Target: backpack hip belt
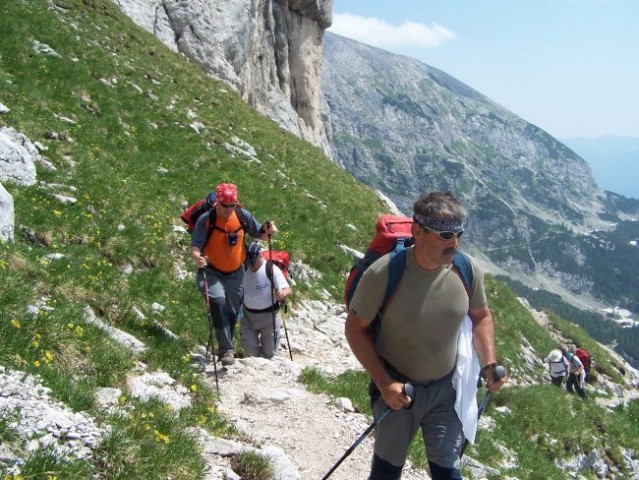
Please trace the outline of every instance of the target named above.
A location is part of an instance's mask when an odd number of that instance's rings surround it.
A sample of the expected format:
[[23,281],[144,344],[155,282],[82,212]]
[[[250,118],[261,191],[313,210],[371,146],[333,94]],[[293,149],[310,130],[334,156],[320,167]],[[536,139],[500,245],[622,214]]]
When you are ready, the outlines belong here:
[[243,307],[245,310],[251,313],[269,313],[277,311],[281,310],[280,309],[280,304],[281,303],[277,302],[275,304],[271,306],[264,309],[254,309],[248,308],[244,303]]

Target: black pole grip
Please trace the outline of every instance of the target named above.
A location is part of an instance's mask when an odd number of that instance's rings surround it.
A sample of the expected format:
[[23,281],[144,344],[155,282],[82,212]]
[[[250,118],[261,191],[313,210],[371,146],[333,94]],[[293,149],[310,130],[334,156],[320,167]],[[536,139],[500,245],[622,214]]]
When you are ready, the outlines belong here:
[[496,382],[502,379],[506,376],[506,371],[504,367],[500,365],[497,365],[493,370],[493,378]]
[[409,405],[404,408],[411,408],[415,400],[415,395],[414,386],[410,383],[405,383],[403,387],[403,392],[405,396],[410,397],[411,400]]

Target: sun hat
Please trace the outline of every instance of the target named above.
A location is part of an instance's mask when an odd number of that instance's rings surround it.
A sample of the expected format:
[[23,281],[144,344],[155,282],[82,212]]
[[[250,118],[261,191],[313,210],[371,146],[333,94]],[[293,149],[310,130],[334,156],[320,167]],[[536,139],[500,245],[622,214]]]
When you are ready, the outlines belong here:
[[550,361],[553,362],[558,362],[561,360],[562,356],[562,352],[558,349],[554,349],[550,352],[549,357]]
[[228,204],[233,203],[237,203],[238,199],[237,188],[234,184],[228,183],[219,183],[216,188],[216,197],[219,202]]

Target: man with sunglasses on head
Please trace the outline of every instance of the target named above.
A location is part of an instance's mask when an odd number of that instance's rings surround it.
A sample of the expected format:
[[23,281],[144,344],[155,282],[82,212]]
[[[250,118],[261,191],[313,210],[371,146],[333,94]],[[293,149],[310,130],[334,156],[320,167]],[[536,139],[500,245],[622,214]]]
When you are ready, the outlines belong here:
[[198,287],[204,296],[208,292],[211,317],[213,321],[219,356],[223,366],[234,364],[234,354],[233,337],[244,293],[244,262],[246,255],[245,234],[257,239],[264,240],[278,232],[274,222],[267,222],[263,225],[256,221],[251,213],[238,205],[237,187],[230,183],[219,183],[216,188],[216,202],[213,208],[199,217],[192,234],[191,245],[191,256],[198,267],[197,278]]
[[[389,255],[381,257],[364,272],[351,300],[345,327],[346,337],[352,350],[371,377],[371,400],[376,418],[388,407],[395,411],[377,425],[374,453],[369,480],[400,480],[410,443],[420,427],[433,480],[461,480],[460,457],[468,415],[456,411],[463,390],[455,375],[459,358],[472,357],[468,352],[458,352],[462,332],[467,331],[469,348],[471,341],[483,364],[488,390],[497,391],[504,382],[495,378],[496,357],[493,319],[485,296],[483,273],[474,259],[467,257],[473,272],[471,285],[466,286],[453,266],[453,256],[457,253],[464,226],[465,211],[451,192],[424,193],[415,201],[412,230],[415,244],[406,250],[406,263],[400,282],[383,312],[378,329],[374,335],[370,327],[380,311],[389,276]],[[403,385],[409,381],[415,388],[414,400],[403,393]],[[471,385],[476,388],[477,377],[473,377]],[[477,414],[471,420],[476,428]]]
[[269,359],[279,350],[281,322],[280,303],[286,300],[291,294],[292,290],[280,268],[272,262],[268,262],[262,255],[262,246],[258,243],[252,243],[248,249],[245,263],[247,268],[244,280],[245,293],[243,310],[244,314],[240,322],[240,342],[247,356],[259,356]]

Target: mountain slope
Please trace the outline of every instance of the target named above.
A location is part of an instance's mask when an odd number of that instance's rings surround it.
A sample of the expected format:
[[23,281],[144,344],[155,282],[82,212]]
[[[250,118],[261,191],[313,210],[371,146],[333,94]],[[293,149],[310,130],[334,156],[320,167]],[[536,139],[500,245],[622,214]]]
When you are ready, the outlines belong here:
[[[579,226],[595,220],[591,215],[601,208],[597,196],[601,194],[586,163],[563,145],[541,130],[529,124],[447,74],[413,59],[396,55],[329,33],[325,39],[324,50],[323,91],[330,113],[334,159],[358,177],[368,176],[389,191],[392,199],[406,210],[415,195],[434,187],[455,189],[476,213],[481,203],[491,202],[498,213],[510,220],[534,214],[548,223],[572,221]],[[482,236],[478,239],[489,247],[497,245],[498,239]],[[528,233],[524,225],[515,227],[518,237]],[[474,225],[469,226],[472,234],[482,234],[482,230]]]

